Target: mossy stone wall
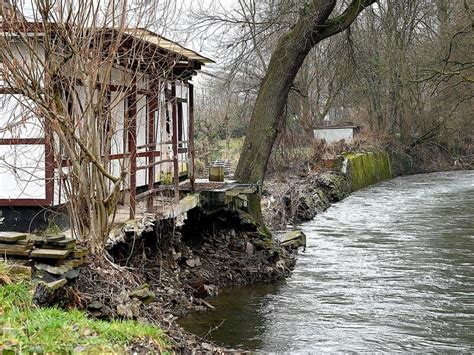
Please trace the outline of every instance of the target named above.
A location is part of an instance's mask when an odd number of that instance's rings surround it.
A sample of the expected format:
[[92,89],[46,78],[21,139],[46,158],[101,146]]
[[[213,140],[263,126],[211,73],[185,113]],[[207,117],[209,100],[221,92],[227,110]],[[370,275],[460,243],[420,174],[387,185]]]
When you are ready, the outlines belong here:
[[347,163],[346,174],[348,174],[351,179],[351,190],[354,191],[361,189],[374,184],[380,181],[392,178],[392,173],[390,160],[388,152],[380,152],[354,153],[342,153]]

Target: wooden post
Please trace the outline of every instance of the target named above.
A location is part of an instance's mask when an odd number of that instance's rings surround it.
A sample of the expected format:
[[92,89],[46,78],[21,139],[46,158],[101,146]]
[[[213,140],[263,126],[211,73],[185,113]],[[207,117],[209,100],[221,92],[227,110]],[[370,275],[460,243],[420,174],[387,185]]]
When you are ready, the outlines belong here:
[[[151,144],[148,149],[150,155],[148,159],[149,168],[148,171],[148,190],[150,191],[154,189],[155,173],[155,168],[154,164],[155,160],[156,142],[157,140],[155,136],[155,115],[158,109],[158,97],[159,93],[149,98],[148,105],[148,144]],[[147,212],[153,212],[153,204],[154,196],[150,193],[148,197],[147,204]]]
[[135,218],[136,206],[136,187],[137,149],[136,151],[137,133],[136,121],[137,115],[137,85],[135,80],[132,85],[132,90],[128,97],[128,113],[129,119],[128,136],[128,140],[130,159],[130,179],[129,183],[130,189],[130,219]]
[[190,169],[190,177],[191,189],[194,193],[195,187],[195,158],[194,135],[194,88],[193,84],[189,84],[189,125],[188,136],[189,134],[188,140],[189,144],[188,145],[188,154],[190,154],[189,160],[190,164],[189,171]]
[[178,128],[177,111],[176,88],[176,82],[173,82],[171,90],[172,114],[172,137],[173,159],[174,175],[175,195],[176,203],[180,202],[179,201],[179,179],[178,144]]

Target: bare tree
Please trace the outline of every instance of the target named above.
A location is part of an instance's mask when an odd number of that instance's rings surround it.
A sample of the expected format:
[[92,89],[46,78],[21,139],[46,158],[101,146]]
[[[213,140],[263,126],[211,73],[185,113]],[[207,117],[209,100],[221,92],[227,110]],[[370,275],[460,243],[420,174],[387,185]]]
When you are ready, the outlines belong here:
[[[9,93],[26,114],[13,117],[5,126],[23,125],[30,115],[37,121],[45,135],[47,162],[54,167],[55,173],[45,177],[50,181],[58,176],[70,215],[72,229],[78,238],[85,238],[94,252],[101,252],[111,228],[119,201],[129,186],[128,174],[136,159],[125,155],[123,159],[112,161],[111,156],[117,151],[126,149],[126,133],[136,131],[129,119],[117,120],[118,113],[123,112],[123,102],[129,103],[128,109],[135,112],[146,109],[137,100],[138,91],[149,90],[147,76],[166,77],[173,61],[178,61],[177,57],[168,57],[142,39],[149,34],[141,28],[151,26],[165,19],[168,2],[149,3],[112,0],[84,1],[64,0],[34,0],[26,6],[21,0],[9,4],[16,16],[4,16],[0,24],[4,34],[0,38],[2,65],[0,69],[3,91]],[[166,85],[156,81],[155,86]]]

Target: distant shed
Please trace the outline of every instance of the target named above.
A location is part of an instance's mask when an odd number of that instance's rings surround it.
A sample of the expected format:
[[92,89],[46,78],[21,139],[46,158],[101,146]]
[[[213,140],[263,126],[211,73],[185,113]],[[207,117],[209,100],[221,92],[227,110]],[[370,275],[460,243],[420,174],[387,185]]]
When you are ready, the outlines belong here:
[[352,142],[355,137],[360,131],[362,127],[355,125],[341,125],[339,126],[330,126],[322,127],[314,129],[314,135],[315,139],[320,140],[324,140],[329,144],[337,142],[343,140],[348,143]]

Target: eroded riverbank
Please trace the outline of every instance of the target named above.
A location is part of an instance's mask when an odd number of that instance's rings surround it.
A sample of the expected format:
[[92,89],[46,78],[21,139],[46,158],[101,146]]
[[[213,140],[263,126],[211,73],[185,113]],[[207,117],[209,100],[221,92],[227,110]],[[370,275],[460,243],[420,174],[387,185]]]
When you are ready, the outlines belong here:
[[237,289],[226,291],[222,297],[208,302],[219,307],[212,313],[192,314],[181,323],[188,329],[226,346],[236,346],[261,351],[330,351],[470,351],[474,345],[472,316],[474,309],[472,294],[474,287],[473,261],[474,247],[474,171],[462,171],[421,175],[398,178],[355,193],[302,227],[307,235],[307,251],[299,256],[297,266],[290,279],[283,283],[266,288]]

